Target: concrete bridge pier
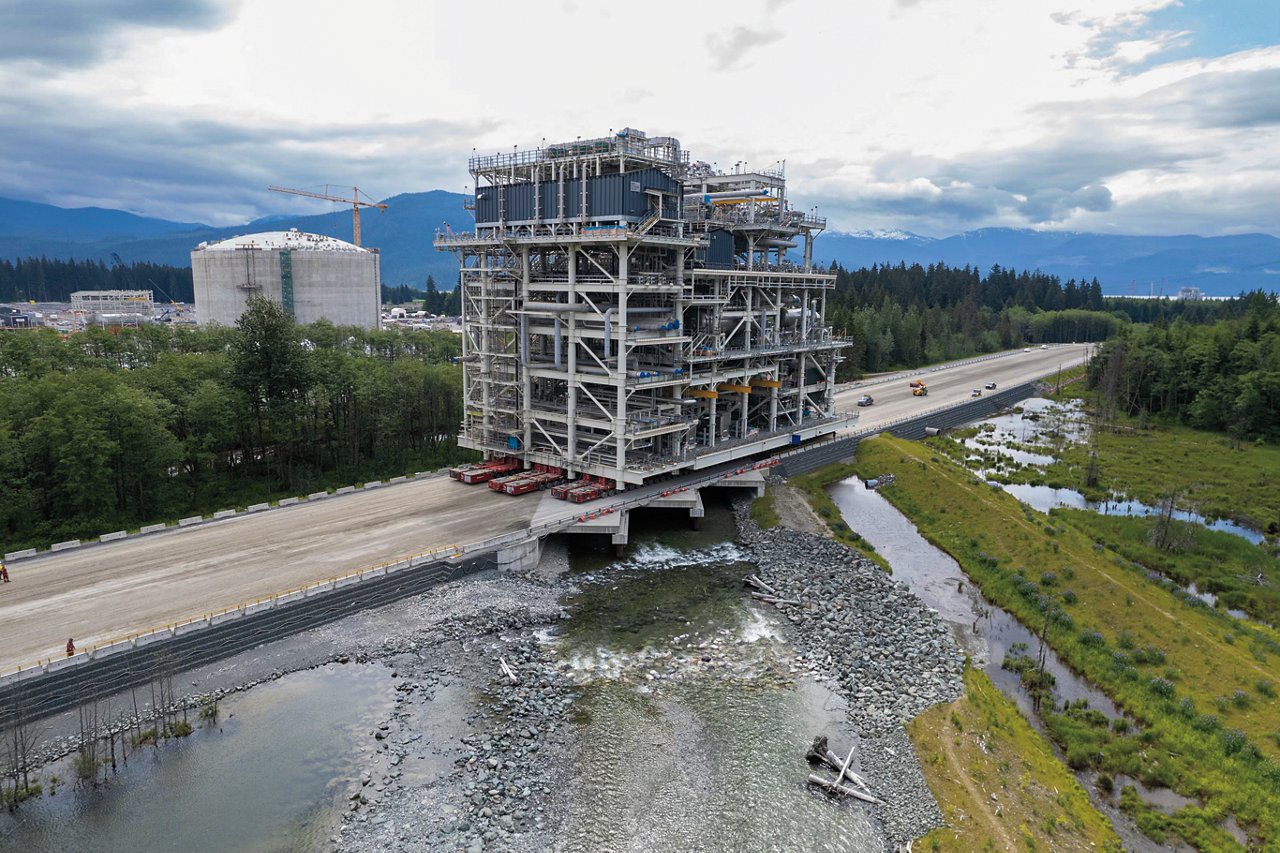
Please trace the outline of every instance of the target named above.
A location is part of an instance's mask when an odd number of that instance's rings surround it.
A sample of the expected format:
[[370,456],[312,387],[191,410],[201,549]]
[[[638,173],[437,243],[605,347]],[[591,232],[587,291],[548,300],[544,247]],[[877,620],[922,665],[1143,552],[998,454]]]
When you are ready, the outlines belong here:
[[726,474],[724,478],[707,484],[707,488],[714,487],[745,488],[753,489],[755,497],[764,497],[767,469],[750,469],[737,473]]
[[622,556],[629,539],[629,525],[630,511],[625,509],[585,513],[582,519],[565,531],[577,534],[602,534],[609,535],[618,556]]
[[541,559],[542,543],[538,537],[533,537],[496,550],[495,558],[499,572],[507,573],[525,571],[536,567]]
[[691,524],[694,530],[701,530],[702,520],[706,514],[699,489],[693,488],[682,490],[673,490],[657,497],[648,505],[656,508],[679,509],[687,509]]

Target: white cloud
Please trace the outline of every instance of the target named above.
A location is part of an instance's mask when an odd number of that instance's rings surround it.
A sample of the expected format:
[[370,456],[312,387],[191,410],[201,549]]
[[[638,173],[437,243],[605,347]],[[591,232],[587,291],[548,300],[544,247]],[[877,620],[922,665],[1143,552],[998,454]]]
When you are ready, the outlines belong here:
[[633,127],[680,137],[696,158],[761,165],[787,158],[796,205],[819,204],[839,229],[906,228],[934,235],[986,225],[1051,226],[1151,233],[1280,230],[1280,214],[1256,189],[1280,184],[1275,91],[1280,46],[1163,64],[1159,57],[1188,34],[1150,31],[1150,15],[1172,1],[1070,0],[1054,6],[1023,0],[990,0],[980,8],[961,0],[877,0],[845,5],[759,0],[660,1],[622,16],[603,4],[449,4],[372,0],[356,9],[336,0],[278,0],[227,7],[198,2],[179,3],[170,17],[152,0],[109,0],[122,14],[75,28],[75,51],[0,52],[0,117],[21,132],[0,137],[0,194],[58,203],[93,202],[183,219],[255,216],[288,201],[265,193],[265,183],[349,183],[382,195],[436,188],[462,190],[472,146],[486,153]]

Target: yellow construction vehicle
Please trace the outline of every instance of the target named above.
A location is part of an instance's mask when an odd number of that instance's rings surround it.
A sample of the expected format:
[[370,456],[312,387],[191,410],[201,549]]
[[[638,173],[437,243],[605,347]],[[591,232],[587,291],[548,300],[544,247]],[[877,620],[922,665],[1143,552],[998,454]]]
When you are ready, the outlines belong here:
[[928,392],[927,387],[923,381],[916,380],[911,383],[912,391],[912,395],[918,397],[927,396]]

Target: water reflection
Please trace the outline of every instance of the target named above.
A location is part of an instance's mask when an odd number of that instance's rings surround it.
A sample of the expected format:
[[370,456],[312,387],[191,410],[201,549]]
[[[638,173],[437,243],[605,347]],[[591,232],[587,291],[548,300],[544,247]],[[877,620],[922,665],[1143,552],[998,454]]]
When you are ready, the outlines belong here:
[[[1033,703],[1017,674],[1000,667],[1008,653],[1021,643],[1033,659],[1039,655],[1040,640],[1011,614],[986,600],[952,557],[929,543],[912,523],[887,500],[855,477],[832,486],[829,491],[846,523],[873,545],[892,567],[894,578],[908,586],[915,595],[951,623],[958,640],[993,682],[1028,715]],[[1121,714],[1106,695],[1075,674],[1048,648],[1045,668],[1056,680],[1055,693],[1065,701],[1087,700],[1090,706],[1115,719]]]
[[833,803],[806,790],[804,752],[815,735],[823,732],[845,748],[855,742],[842,698],[805,675],[781,637],[786,633],[777,616],[754,606],[742,590],[741,578],[756,569],[731,542],[733,523],[726,503],[712,498],[702,532],[690,532],[686,518],[666,516],[662,524],[634,523],[627,557],[606,562],[598,554],[578,551],[570,556],[581,591],[565,601],[572,615],[552,641],[582,690],[574,705],[577,772],[565,791],[566,821],[558,848],[567,851],[678,851],[877,850],[880,845],[867,810],[861,806]]
[[391,713],[394,692],[388,669],[375,665],[330,666],[296,673],[223,702],[221,722],[183,739],[133,753],[119,774],[98,788],[73,789],[66,781],[71,774],[67,767],[58,772],[65,781],[55,796],[26,802],[15,815],[0,815],[0,848],[28,853],[186,851],[281,853],[325,848],[348,780],[358,775],[365,736],[373,723]]
[[[976,473],[985,478],[999,475],[1001,467],[1046,467],[1057,460],[1056,452],[1066,442],[1078,443],[1087,439],[1089,428],[1085,414],[1078,401],[1059,403],[1043,398],[1030,398],[1019,403],[1020,412],[1003,414],[982,421],[980,434],[963,440],[964,446],[971,452],[967,459],[978,464]],[[1079,491],[1042,485],[996,483],[1004,490],[1032,508],[1045,513],[1054,508],[1088,509],[1105,515],[1126,516],[1151,516],[1161,512],[1160,508],[1120,496],[1101,501],[1088,500]],[[1176,510],[1171,514],[1174,519],[1239,536],[1255,544],[1263,542],[1263,533],[1226,519],[1210,519],[1190,511]]]

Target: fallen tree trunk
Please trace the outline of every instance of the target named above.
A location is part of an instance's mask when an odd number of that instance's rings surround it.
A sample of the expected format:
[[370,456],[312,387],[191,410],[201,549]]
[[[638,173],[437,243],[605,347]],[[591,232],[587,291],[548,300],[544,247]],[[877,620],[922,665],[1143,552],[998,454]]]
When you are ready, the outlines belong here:
[[815,774],[810,774],[807,780],[808,782],[840,795],[852,797],[861,801],[880,805],[884,805],[883,801],[873,796],[846,786],[840,785]]
[[777,591],[768,584],[763,581],[757,576],[753,574],[745,578],[744,582],[772,595],[777,595]]
[[499,657],[500,668],[503,672],[510,680],[512,684],[518,683],[518,679],[511,667],[508,664],[503,657]]
[[842,777],[847,778],[865,790],[869,791],[870,787],[860,775],[848,769],[838,756],[830,750],[826,736],[816,736],[806,755],[806,759],[813,764],[824,764],[833,770],[841,772]]
[[768,603],[794,605],[798,606],[801,602],[798,600],[785,599],[758,592],[752,592],[751,594],[754,599]]

